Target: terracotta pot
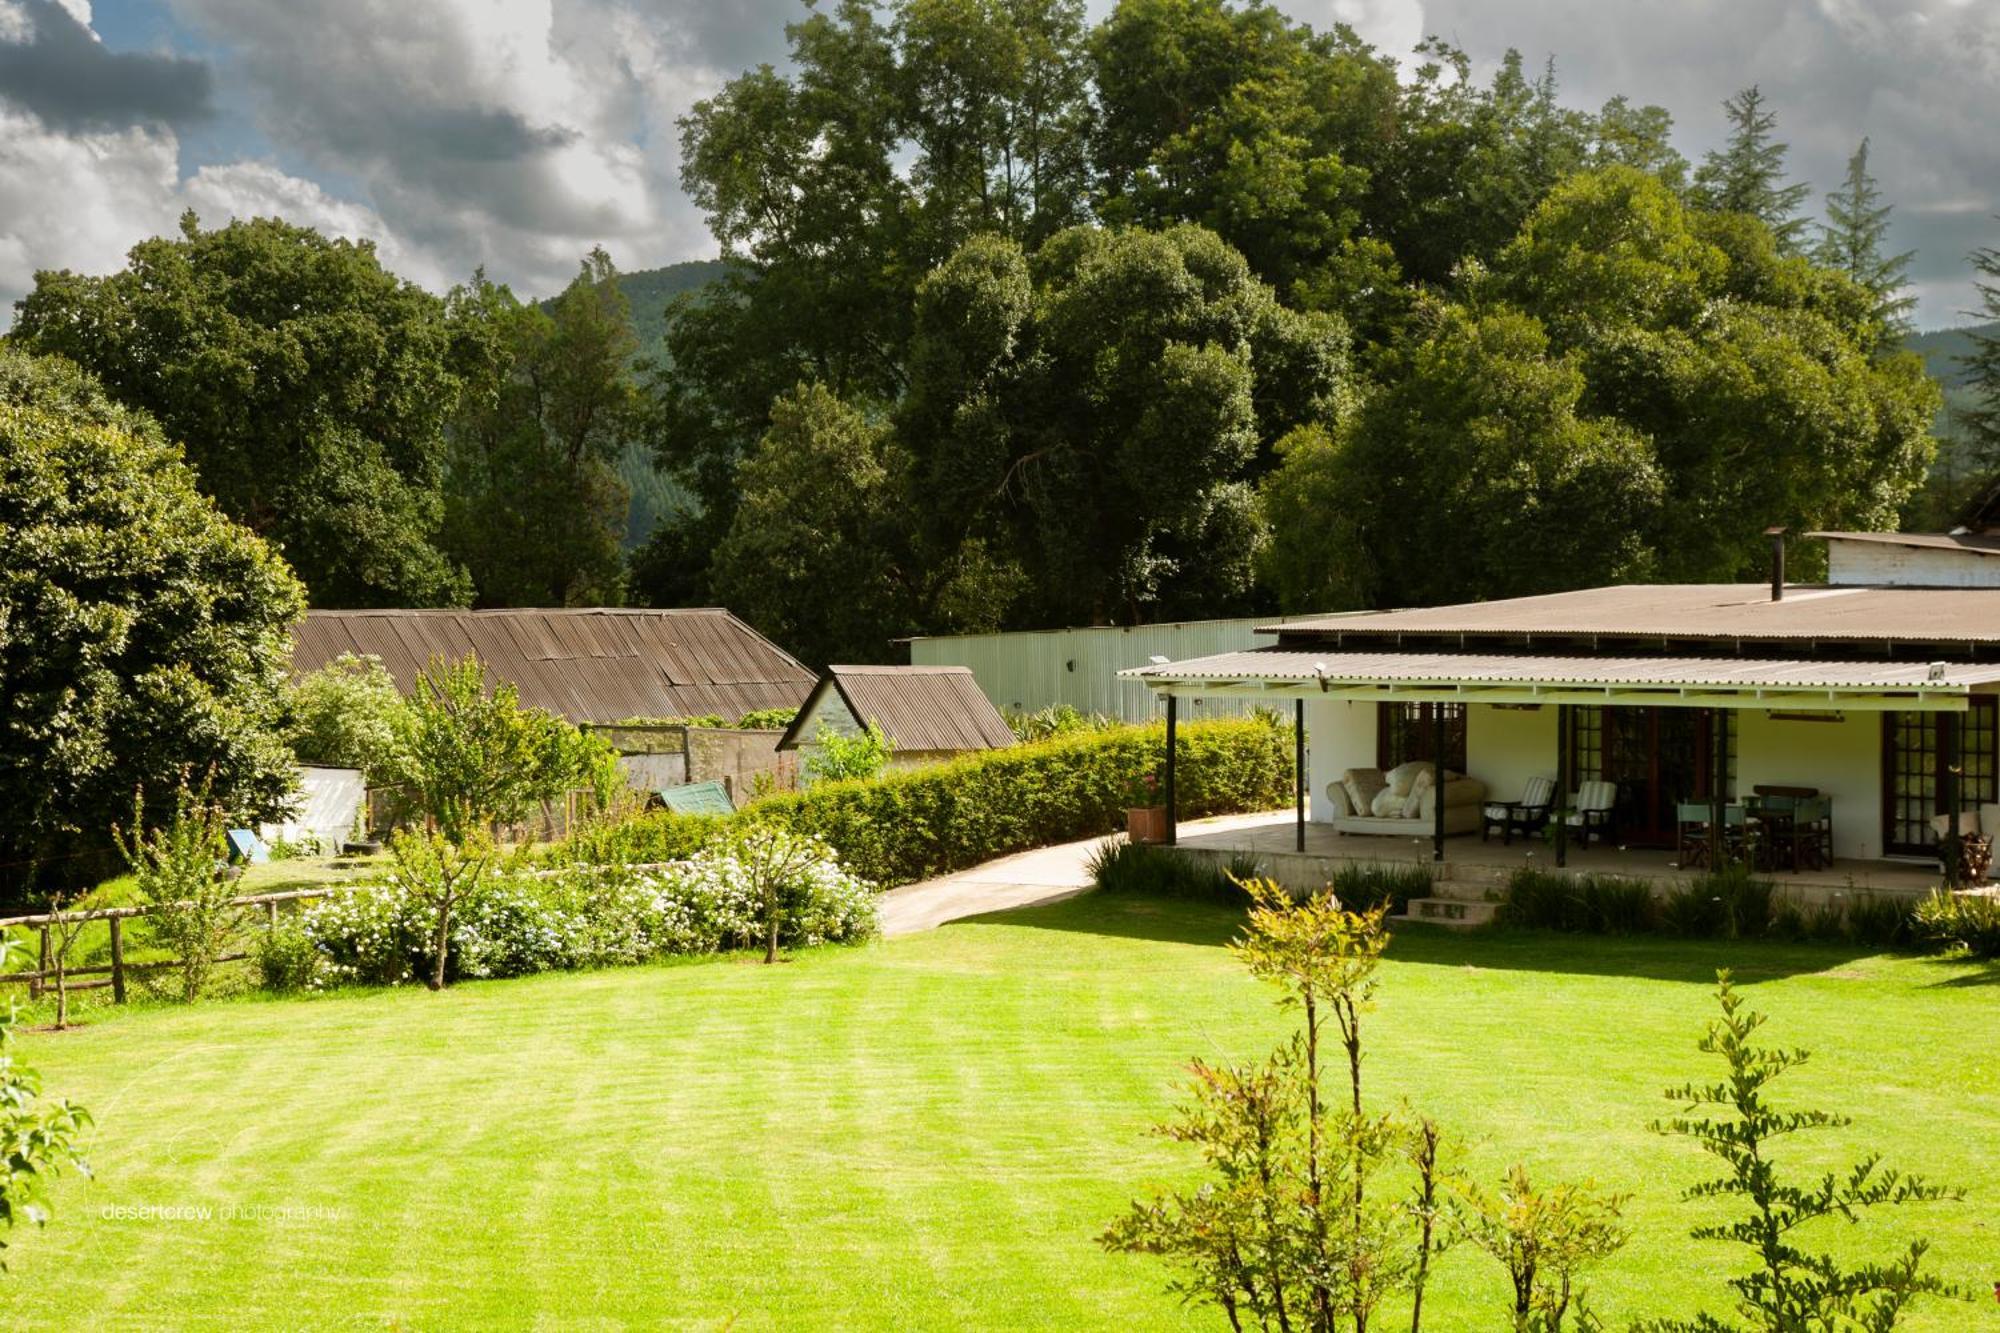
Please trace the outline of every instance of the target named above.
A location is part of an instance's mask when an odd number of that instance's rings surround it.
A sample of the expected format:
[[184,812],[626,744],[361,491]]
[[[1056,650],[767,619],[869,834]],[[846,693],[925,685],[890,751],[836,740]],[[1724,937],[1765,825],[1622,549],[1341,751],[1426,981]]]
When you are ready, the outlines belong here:
[[1166,811],[1164,806],[1141,807],[1126,810],[1128,839],[1136,843],[1164,843],[1166,839]]

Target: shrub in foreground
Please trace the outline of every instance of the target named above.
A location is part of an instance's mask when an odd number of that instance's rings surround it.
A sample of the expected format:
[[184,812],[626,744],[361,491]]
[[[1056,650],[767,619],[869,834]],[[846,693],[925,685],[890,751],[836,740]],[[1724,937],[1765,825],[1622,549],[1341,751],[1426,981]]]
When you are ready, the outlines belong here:
[[1086,865],[1095,888],[1110,893],[1217,902],[1235,906],[1244,906],[1248,902],[1238,882],[1256,874],[1255,858],[1240,855],[1224,867],[1156,845],[1109,840],[1092,853]]
[[1961,950],[1975,957],[1986,959],[2000,958],[2000,898],[1987,895],[1956,894],[1937,889],[1917,905],[1911,918],[1913,931],[1920,940],[1936,948]]

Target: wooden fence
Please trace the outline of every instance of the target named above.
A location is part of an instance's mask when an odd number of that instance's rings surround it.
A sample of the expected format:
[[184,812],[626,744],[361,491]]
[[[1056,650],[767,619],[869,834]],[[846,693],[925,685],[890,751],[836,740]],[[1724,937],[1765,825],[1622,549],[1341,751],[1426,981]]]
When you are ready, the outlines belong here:
[[[28,983],[30,998],[39,998],[57,980],[66,993],[111,987],[115,1003],[127,1002],[127,975],[177,967],[183,960],[171,959],[129,964],[124,959],[123,922],[157,912],[159,905],[144,905],[28,915],[0,919],[0,930],[19,928],[39,931],[39,956],[36,970],[0,974],[0,983]],[[110,964],[58,969],[54,955],[53,927],[101,920],[109,924]],[[236,897],[229,901],[230,907],[264,907],[267,929],[276,928],[279,903],[329,897],[363,887],[359,883]],[[236,953],[217,957],[217,963],[244,961],[250,954]],[[78,982],[71,979],[79,977],[100,978]]]

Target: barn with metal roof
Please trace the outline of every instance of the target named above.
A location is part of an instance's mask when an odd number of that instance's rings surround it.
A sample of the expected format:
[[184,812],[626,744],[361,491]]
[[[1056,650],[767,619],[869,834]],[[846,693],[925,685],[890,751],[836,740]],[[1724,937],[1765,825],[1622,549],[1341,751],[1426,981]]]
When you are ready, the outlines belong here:
[[725,609],[312,610],[293,631],[292,667],[298,674],[324,667],[344,653],[378,657],[406,694],[430,661],[478,654],[492,678],[513,683],[524,704],[544,708],[577,723],[606,723],[631,719],[718,715],[732,722],[747,711],[799,707],[814,686],[815,673]]

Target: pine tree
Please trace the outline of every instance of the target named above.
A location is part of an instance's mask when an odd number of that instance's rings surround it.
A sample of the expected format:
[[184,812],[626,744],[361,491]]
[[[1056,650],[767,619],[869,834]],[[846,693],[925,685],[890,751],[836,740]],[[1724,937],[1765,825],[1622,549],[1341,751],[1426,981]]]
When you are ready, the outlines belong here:
[[1987,471],[2000,471],[2000,331],[1994,327],[2000,324],[2000,247],[1979,247],[1969,257],[1976,273],[1975,286],[1981,302],[1978,309],[1962,312],[1980,328],[1967,330],[1972,349],[1960,359],[1971,403],[1959,412],[1959,419],[1969,438],[1970,452],[1979,467]]
[[1789,146],[1774,139],[1776,115],[1767,109],[1758,86],[1753,85],[1723,103],[1733,129],[1727,146],[1707,153],[1694,179],[1695,199],[1710,210],[1742,213],[1757,217],[1769,227],[1783,252],[1796,253],[1801,249],[1806,220],[1797,211],[1811,190],[1807,183],[1784,184],[1784,160]]
[[1876,296],[1876,314],[1883,326],[1885,340],[1893,340],[1911,330],[1909,314],[1916,301],[1907,291],[1907,270],[1914,251],[1887,256],[1882,253],[1892,206],[1881,202],[1880,189],[1868,169],[1870,143],[1865,137],[1849,161],[1843,188],[1826,196],[1827,218],[1814,257],[1820,264],[1840,270]]

